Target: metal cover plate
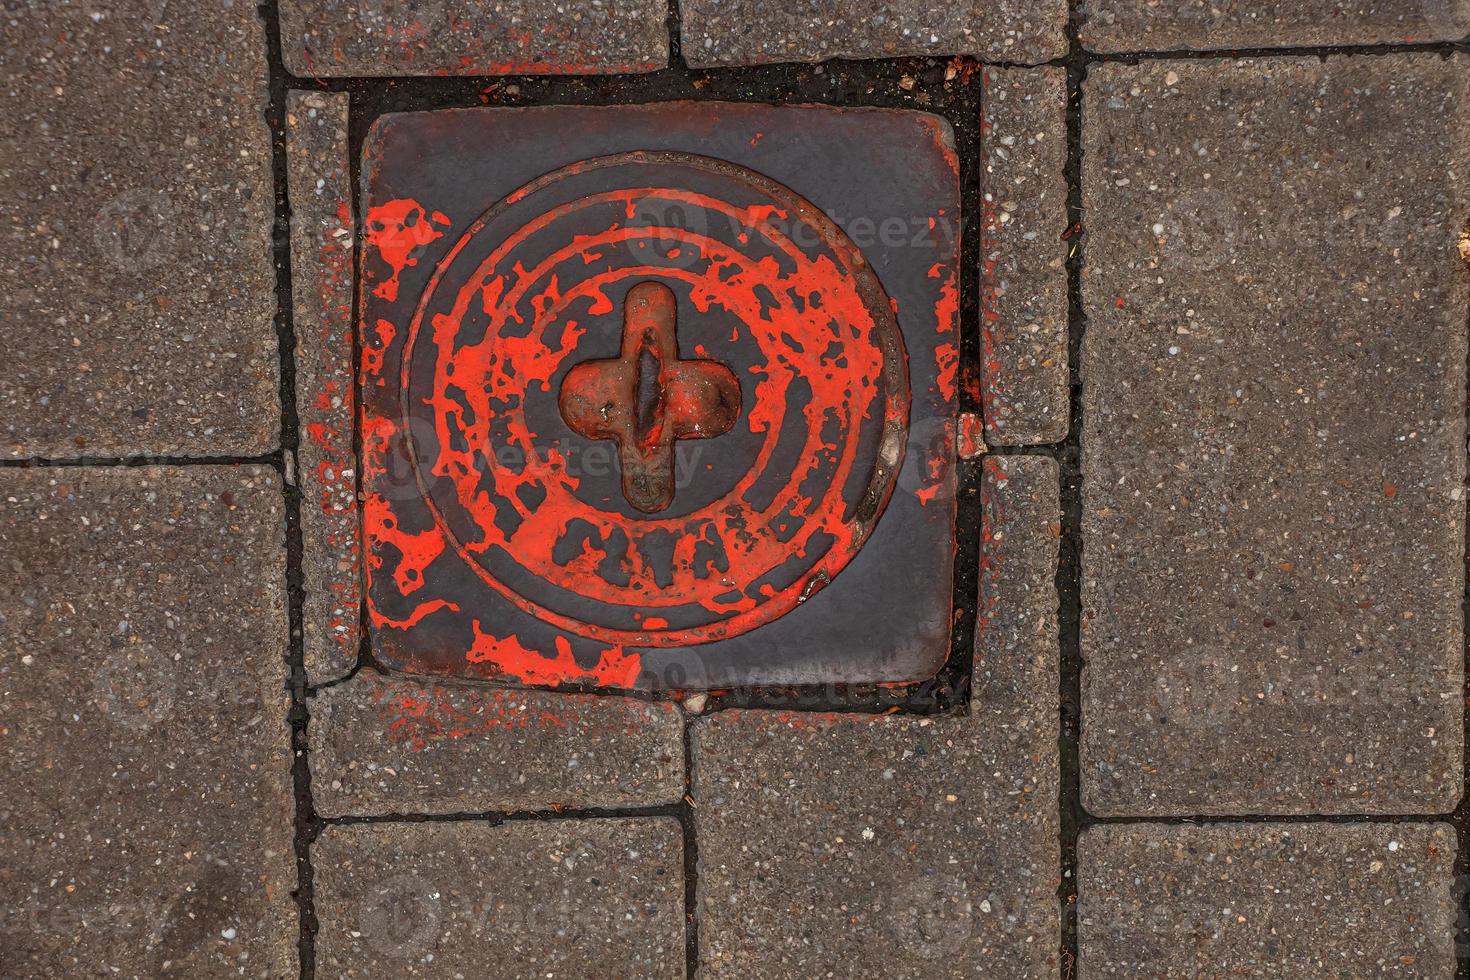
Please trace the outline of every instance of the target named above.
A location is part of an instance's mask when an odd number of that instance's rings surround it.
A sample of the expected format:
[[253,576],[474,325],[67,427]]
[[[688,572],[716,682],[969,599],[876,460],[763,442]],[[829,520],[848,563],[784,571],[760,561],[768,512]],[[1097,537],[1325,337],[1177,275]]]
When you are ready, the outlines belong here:
[[928,114],[883,110],[675,103],[649,107],[450,110],[383,116],[363,147],[362,469],[370,628],[375,656],[388,668],[533,683],[676,689],[912,681],[932,676],[948,656],[954,551],[954,380],[957,350],[958,173],[945,122]]

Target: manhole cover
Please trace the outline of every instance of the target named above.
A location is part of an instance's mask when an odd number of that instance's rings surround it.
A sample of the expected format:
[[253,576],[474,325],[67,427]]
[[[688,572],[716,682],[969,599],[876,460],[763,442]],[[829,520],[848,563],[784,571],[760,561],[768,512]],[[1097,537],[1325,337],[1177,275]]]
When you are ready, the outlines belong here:
[[403,671],[616,687],[686,688],[918,680],[933,674],[948,655],[952,583],[958,181],[943,122],[918,113],[708,104],[635,108],[490,109],[399,114],[380,119],[364,149],[363,477],[372,641],[380,662]]

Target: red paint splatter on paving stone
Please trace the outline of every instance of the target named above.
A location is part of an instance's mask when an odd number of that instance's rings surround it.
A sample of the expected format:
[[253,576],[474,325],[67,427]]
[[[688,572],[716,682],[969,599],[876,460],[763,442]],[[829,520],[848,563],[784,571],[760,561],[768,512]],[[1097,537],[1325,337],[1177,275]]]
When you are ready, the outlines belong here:
[[548,710],[529,711],[523,698],[511,691],[463,689],[452,694],[440,687],[409,688],[395,685],[379,687],[376,692],[376,703],[388,737],[415,752],[423,751],[432,743],[465,739],[496,730],[522,730],[534,727],[567,728],[567,723]]
[[374,294],[392,303],[397,299],[400,275],[404,268],[417,264],[417,253],[444,233],[434,225],[442,225],[447,229],[451,223],[447,216],[437,210],[431,214],[412,199],[396,199],[373,207],[369,210],[365,223],[367,245],[376,249],[380,258],[391,269],[391,275],[377,283]]
[[342,560],[341,573],[326,577],[325,584],[332,598],[330,609],[344,611],[327,619],[328,640],[348,661],[354,657],[358,640],[356,614],[360,600],[358,567],[360,554],[352,422],[355,413],[354,394],[348,362],[353,340],[352,303],[338,301],[344,292],[351,296],[352,254],[351,238],[352,218],[350,205],[344,198],[336,204],[337,230],[324,234],[318,251],[319,272],[316,283],[316,309],[320,311],[317,344],[328,357],[337,357],[337,377],[327,376],[303,415],[315,419],[306,424],[306,433],[318,459],[310,474],[316,482],[320,511],[331,520],[324,523],[323,546]]

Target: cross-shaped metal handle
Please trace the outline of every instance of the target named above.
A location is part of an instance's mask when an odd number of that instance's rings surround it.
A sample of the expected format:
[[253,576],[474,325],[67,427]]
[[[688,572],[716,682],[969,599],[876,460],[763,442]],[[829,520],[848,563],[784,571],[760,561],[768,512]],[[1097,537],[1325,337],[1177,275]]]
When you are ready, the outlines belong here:
[[677,439],[711,438],[729,431],[740,414],[741,391],[737,376],[724,364],[708,359],[679,360],[676,334],[677,304],[672,289],[661,283],[647,280],[632,287],[625,297],[623,337],[620,357],[585,361],[574,366],[566,375],[559,394],[560,411],[570,429],[591,440],[611,439],[618,446],[624,496],[633,507],[649,514],[668,508],[674,496],[674,444]]

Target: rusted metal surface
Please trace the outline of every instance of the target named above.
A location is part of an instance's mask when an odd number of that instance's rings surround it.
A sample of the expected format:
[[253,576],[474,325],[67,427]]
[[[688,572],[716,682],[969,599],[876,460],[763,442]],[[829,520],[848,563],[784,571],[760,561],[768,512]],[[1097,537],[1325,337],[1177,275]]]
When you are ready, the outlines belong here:
[[[937,120],[916,114],[712,105],[632,109],[492,110],[411,114],[381,120],[365,150],[366,239],[362,366],[364,521],[373,641],[379,659],[397,669],[519,680],[524,683],[683,688],[832,679],[905,681],[931,674],[947,655],[953,538],[955,239],[917,250],[862,246],[820,207],[758,167],[782,162],[781,139],[812,123],[860,140],[859,121],[919,165],[888,179],[903,189],[892,204],[929,227],[955,213],[955,169]],[[878,527],[889,540],[858,575],[848,569]],[[775,131],[777,153],[759,149]]]

